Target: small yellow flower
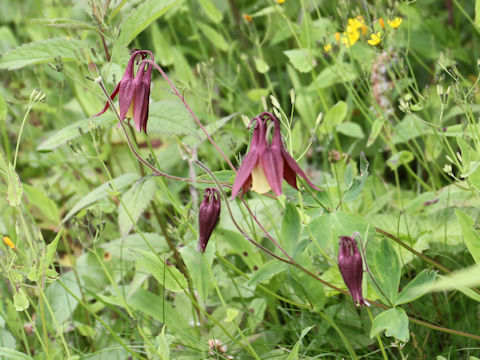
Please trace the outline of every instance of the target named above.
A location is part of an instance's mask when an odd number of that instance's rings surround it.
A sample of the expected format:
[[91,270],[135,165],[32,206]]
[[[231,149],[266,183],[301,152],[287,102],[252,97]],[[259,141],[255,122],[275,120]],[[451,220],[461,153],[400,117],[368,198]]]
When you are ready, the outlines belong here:
[[332,50],[332,46],[330,44],[326,44],[325,46],[324,44],[324,48],[323,46],[324,51],[328,53],[329,52]]
[[6,245],[12,249],[15,249],[16,247],[15,245],[8,236],[4,236],[3,239],[3,240],[5,244]]
[[243,16],[246,21],[248,22],[252,22],[253,20],[253,18],[248,14],[244,14]]
[[277,0],[278,5],[279,4],[283,4],[286,0]]
[[400,26],[402,22],[402,18],[396,17],[392,20],[387,20],[388,25],[393,28],[396,29]]
[[357,42],[360,36],[360,34],[358,30],[353,32],[348,32],[344,33],[341,39],[342,43],[347,47],[351,46]]
[[382,29],[385,29],[385,24],[383,18],[379,18],[378,21]]
[[367,41],[369,45],[374,46],[378,45],[381,41],[381,33],[379,32],[375,33],[373,33],[371,34],[371,38]]
[[341,34],[339,32],[335,32],[334,35],[335,38],[337,42],[340,42],[341,38]]

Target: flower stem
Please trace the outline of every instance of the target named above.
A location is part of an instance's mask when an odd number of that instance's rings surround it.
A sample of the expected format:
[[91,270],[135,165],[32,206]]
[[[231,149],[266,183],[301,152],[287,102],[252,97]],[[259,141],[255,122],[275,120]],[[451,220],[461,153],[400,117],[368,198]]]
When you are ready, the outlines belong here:
[[152,60],[146,59],[141,62],[148,63],[153,66],[158,70],[169,85],[177,97],[181,100],[185,107],[190,113],[193,118],[197,124],[204,133],[207,138],[224,159],[228,164],[232,170],[236,173],[237,171],[236,169],[228,158],[211,137],[199,119],[185,100],[184,96],[180,94],[180,93],[176,87],[172,82],[168,76],[159,65]]

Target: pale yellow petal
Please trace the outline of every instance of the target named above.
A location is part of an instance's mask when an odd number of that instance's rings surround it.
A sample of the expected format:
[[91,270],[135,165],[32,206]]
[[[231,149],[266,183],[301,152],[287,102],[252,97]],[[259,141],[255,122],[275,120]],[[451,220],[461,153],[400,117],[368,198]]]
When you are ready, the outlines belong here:
[[260,163],[261,162],[258,162],[253,169],[251,174],[252,176],[252,190],[253,190],[261,194],[268,192],[271,188],[267,180],[263,169]]

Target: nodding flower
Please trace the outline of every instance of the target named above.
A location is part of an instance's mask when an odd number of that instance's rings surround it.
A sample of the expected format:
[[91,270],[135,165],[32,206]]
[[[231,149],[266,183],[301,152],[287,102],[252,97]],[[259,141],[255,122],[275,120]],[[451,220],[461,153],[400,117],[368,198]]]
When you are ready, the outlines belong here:
[[[282,194],[282,180],[285,179],[289,185],[298,190],[296,179],[297,175],[303,178],[314,189],[320,191],[310,180],[296,162],[290,155],[283,144],[279,120],[272,114],[267,111],[254,118],[250,123],[249,128],[255,121],[254,129],[250,144],[250,148],[243,161],[237,173],[232,190],[232,199],[239,193],[241,188],[244,194],[252,185],[252,190],[261,193],[265,193],[272,189],[276,195]],[[272,122],[274,126],[274,131],[271,143],[268,143],[266,136],[268,120]]]
[[[138,55],[144,60],[148,55],[153,62],[153,54],[147,50],[133,50],[122,78],[115,88],[110,96],[112,101],[118,93],[119,99],[120,117],[122,120],[126,118],[133,118],[135,127],[139,132],[143,130],[146,133],[147,122],[148,118],[149,102],[151,79],[153,66],[142,61],[138,67],[136,75],[134,75],[134,64]],[[109,107],[108,101],[102,111],[93,116],[98,116],[104,113]]]
[[205,252],[206,247],[212,233],[218,222],[221,208],[221,204],[220,195],[216,188],[206,188],[204,191],[204,197],[199,207],[198,221],[199,225],[199,234],[198,251]]
[[340,236],[340,247],[338,257],[338,266],[343,279],[351,295],[356,306],[369,305],[363,298],[362,293],[362,283],[363,271],[362,258],[359,252],[355,238],[355,234],[352,236]]

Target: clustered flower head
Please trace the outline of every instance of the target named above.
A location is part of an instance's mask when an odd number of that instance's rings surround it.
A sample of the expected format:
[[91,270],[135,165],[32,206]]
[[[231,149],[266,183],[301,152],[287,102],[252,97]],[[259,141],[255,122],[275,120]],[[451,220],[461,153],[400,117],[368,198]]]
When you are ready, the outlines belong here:
[[220,196],[216,188],[206,188],[204,191],[204,197],[199,207],[198,221],[199,227],[199,234],[198,251],[205,252],[206,247],[212,233],[218,222],[221,208],[221,203]]
[[[133,50],[122,78],[115,88],[110,96],[112,101],[118,93],[119,99],[120,117],[122,120],[126,118],[133,118],[135,127],[138,131],[142,131],[146,132],[148,116],[151,79],[153,66],[145,62],[141,62],[138,67],[136,74],[134,72],[134,64],[138,57],[144,59],[150,55],[150,60],[154,60],[153,54],[147,50]],[[98,116],[104,113],[110,106],[108,101],[102,111],[93,116]]]
[[368,305],[368,303],[363,299],[362,292],[362,283],[363,271],[362,258],[359,252],[355,238],[356,233],[352,236],[340,236],[340,247],[338,255],[338,266],[343,279],[352,297],[354,302],[357,306]]
[[[314,189],[320,191],[310,180],[296,162],[290,155],[283,144],[279,120],[272,114],[268,112],[264,112],[252,120],[249,125],[254,127],[249,150],[244,159],[237,173],[232,190],[232,199],[242,190],[244,194],[251,186],[253,190],[259,193],[265,193],[272,189],[276,195],[282,195],[282,180],[285,179],[289,185],[298,190],[296,182],[297,175],[303,178]],[[273,123],[274,131],[270,144],[267,139],[267,126],[269,121]]]
[[[334,35],[336,42],[342,44],[347,48],[351,47],[359,40],[361,35],[366,35],[368,30],[363,17],[360,15],[356,17],[348,19],[346,29],[343,33],[337,32]],[[370,35],[370,39],[367,39],[367,43],[372,46],[376,46],[380,44],[382,40],[382,33],[379,31],[373,31]],[[395,18],[387,20],[387,23],[391,28],[396,29],[402,24],[402,18],[396,16]],[[324,44],[324,51],[328,53],[332,50],[331,44]],[[385,29],[385,23],[383,18],[379,18],[378,23],[382,29]]]

